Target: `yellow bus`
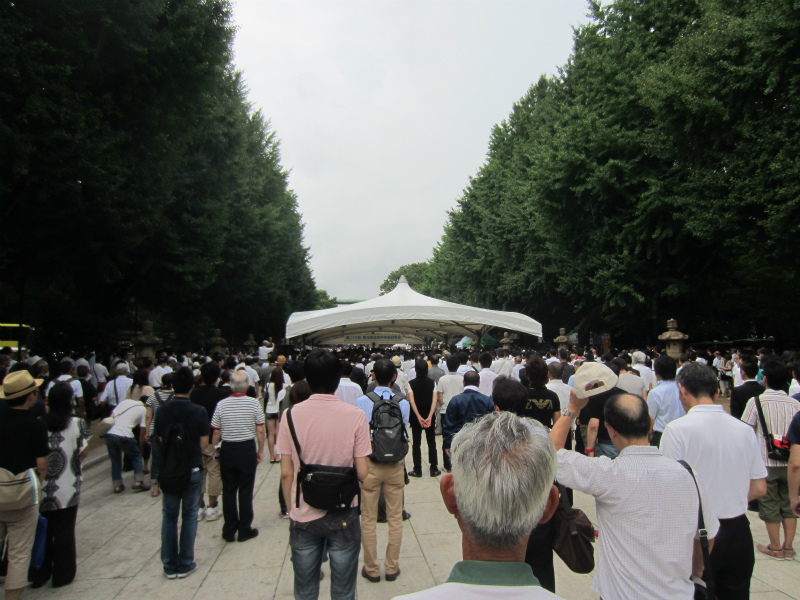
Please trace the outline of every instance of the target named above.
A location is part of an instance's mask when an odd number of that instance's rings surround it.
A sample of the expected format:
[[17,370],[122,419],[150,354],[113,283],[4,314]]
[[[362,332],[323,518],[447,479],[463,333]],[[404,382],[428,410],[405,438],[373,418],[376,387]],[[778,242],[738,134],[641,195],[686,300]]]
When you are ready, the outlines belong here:
[[25,324],[5,323],[0,323],[0,348],[8,346],[12,348],[13,351],[18,351],[20,343],[24,343],[25,340],[31,328],[30,326]]

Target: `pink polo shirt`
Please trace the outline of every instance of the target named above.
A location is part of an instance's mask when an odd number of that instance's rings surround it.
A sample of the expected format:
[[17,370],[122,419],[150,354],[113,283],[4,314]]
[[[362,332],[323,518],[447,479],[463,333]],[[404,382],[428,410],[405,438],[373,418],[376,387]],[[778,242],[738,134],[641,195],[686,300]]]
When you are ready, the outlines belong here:
[[[332,395],[315,394],[292,408],[293,422],[302,454],[303,461],[307,464],[321,464],[340,467],[353,466],[355,457],[368,457],[371,453],[371,446],[368,423],[364,412]],[[298,473],[300,466],[296,451],[288,425],[288,420],[284,413],[277,437],[276,452],[282,455],[291,455],[294,467],[294,474],[289,505],[291,519],[300,522],[312,521],[325,515],[326,511],[310,507],[306,504],[301,496],[299,509],[295,500]]]

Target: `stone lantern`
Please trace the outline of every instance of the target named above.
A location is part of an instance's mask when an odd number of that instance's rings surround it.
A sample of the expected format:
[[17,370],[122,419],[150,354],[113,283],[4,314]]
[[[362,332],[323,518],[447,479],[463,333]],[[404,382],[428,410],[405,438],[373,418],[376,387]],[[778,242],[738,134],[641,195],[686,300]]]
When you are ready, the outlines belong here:
[[667,331],[658,336],[658,339],[666,343],[666,353],[677,361],[680,355],[683,351],[684,343],[689,337],[688,335],[677,330],[677,322],[674,318],[667,321]]
[[153,330],[153,322],[148,320],[142,321],[142,334],[132,339],[132,342],[135,346],[137,350],[137,357],[140,361],[146,358],[155,359],[155,348],[162,343],[163,339],[154,335]]
[[212,337],[207,340],[209,347],[209,351],[211,355],[218,353],[222,353],[225,346],[226,346],[227,342],[224,338],[221,337],[221,329],[215,329]]
[[500,343],[504,349],[508,350],[512,349],[514,344],[519,340],[519,334],[515,333],[504,332],[504,336]]
[[243,344],[246,350],[247,354],[251,356],[255,354],[256,348],[259,346],[254,337],[254,334],[250,333],[248,338]]
[[559,336],[553,340],[556,343],[559,350],[568,349],[570,338],[566,334],[566,328],[559,328]]

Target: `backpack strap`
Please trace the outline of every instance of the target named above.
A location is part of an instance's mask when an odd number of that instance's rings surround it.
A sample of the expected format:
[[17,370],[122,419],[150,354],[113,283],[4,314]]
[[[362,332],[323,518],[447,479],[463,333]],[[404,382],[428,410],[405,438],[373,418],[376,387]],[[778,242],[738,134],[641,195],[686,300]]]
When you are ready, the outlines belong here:
[[366,394],[366,395],[372,402],[374,404],[379,401],[383,401],[383,398],[373,391],[371,391]]
[[760,400],[760,395],[758,395],[753,398],[756,406],[760,421],[762,430],[762,434],[767,442],[767,447],[769,450],[770,438],[770,434],[765,418]]
[[[301,470],[306,466],[301,457],[301,450],[299,442],[297,438],[296,431],[293,422],[291,411],[293,407],[290,407],[286,412],[287,419],[289,428],[297,454]],[[298,473],[297,477],[296,490],[296,508],[300,508],[299,503],[301,492],[301,479]]]
[[698,496],[698,528],[704,564],[704,580],[706,584],[708,597],[709,600],[716,600],[715,584],[712,573],[709,568],[711,564],[709,554],[709,549],[708,532],[705,527],[702,503],[699,487],[692,469],[687,462],[681,460],[677,462],[688,471],[692,478],[695,485]]

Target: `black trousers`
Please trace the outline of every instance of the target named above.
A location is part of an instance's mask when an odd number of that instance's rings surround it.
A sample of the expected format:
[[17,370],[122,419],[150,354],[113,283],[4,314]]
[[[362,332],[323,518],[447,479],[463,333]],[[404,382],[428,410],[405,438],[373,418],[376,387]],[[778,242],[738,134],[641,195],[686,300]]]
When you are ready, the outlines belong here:
[[720,527],[714,542],[710,557],[711,569],[716,585],[717,599],[722,600],[747,600],[750,596],[750,584],[755,562],[754,545],[749,523],[745,514],[729,519],[719,519]]
[[529,537],[524,562],[531,566],[534,575],[538,580],[542,587],[555,594],[555,580],[552,548],[556,532],[552,517],[548,522],[537,525]]
[[238,530],[239,534],[250,532],[254,515],[253,508],[253,494],[257,463],[256,444],[255,439],[242,442],[223,442],[220,449],[220,473],[223,487],[222,502],[224,521],[222,534],[227,538],[233,537]]
[[415,415],[411,415],[410,422],[412,433],[412,452],[413,468],[415,472],[421,473],[421,446],[422,434],[424,433],[428,447],[428,460],[431,470],[438,468],[438,457],[435,436],[435,430],[436,414],[434,413],[430,427],[423,429],[420,424]]
[[76,544],[75,531],[78,506],[66,508],[41,513],[48,520],[45,550],[45,557],[41,569],[37,570],[31,567],[29,574],[29,578],[35,585],[40,586],[52,578],[52,587],[59,587],[72,583],[76,573]]

